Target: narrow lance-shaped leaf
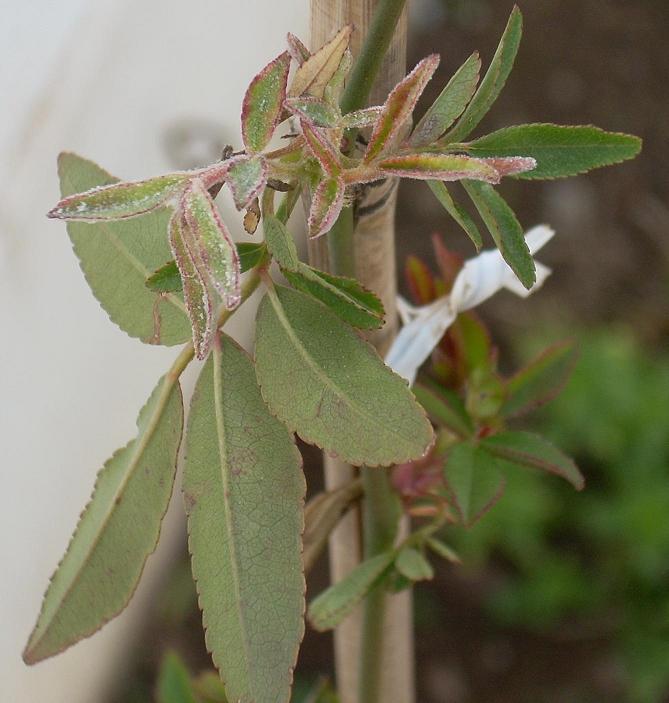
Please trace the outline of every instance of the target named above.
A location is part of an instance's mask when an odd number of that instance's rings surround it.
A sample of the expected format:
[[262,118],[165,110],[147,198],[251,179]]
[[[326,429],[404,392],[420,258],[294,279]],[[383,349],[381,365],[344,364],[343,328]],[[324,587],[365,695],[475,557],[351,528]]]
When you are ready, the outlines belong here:
[[381,160],[376,164],[383,173],[405,177],[426,180],[453,181],[465,179],[483,180],[489,183],[500,183],[500,174],[494,166],[481,159],[475,159],[464,155],[448,154],[417,153],[398,156],[392,156]]
[[312,626],[319,631],[326,631],[335,627],[344,620],[363,599],[383,578],[388,572],[396,555],[392,550],[378,555],[364,561],[356,567],[340,581],[331,586],[317,597],[310,605],[308,611],[308,618]]
[[183,489],[188,520],[189,548],[202,612],[206,644],[222,677],[228,698],[240,703],[272,703],[288,700],[298,647],[304,632],[303,616],[305,583],[302,570],[301,541],[305,487],[300,455],[288,430],[270,414],[260,395],[250,358],[230,338],[221,335],[197,382],[189,417]]
[[530,289],[536,280],[536,268],[530,252],[525,240],[523,230],[514,213],[499,193],[486,183],[476,181],[462,180],[463,185],[471,198],[504,259],[510,266],[526,289]]
[[481,447],[491,455],[508,463],[523,467],[541,470],[558,475],[570,482],[578,491],[584,487],[584,479],[574,462],[546,439],[533,433],[522,431],[507,431],[486,438],[481,441]]
[[264,149],[270,140],[280,119],[283,108],[283,102],[286,96],[286,88],[290,64],[290,56],[289,52],[284,52],[266,66],[252,81],[248,88],[243,101],[242,112],[242,134],[245,147],[250,152],[258,152]]
[[341,178],[336,177],[323,179],[317,187],[313,195],[308,220],[309,237],[315,238],[327,233],[333,226],[343,206],[345,190],[345,185]]
[[432,427],[404,381],[387,367],[369,344],[364,341],[346,324],[321,304],[300,292],[277,286],[262,300],[258,313],[256,332],[256,368],[263,395],[273,413],[305,440],[341,457],[344,461],[356,465],[385,466],[421,458],[433,440]]
[[376,295],[362,286],[356,279],[333,276],[327,273],[312,268],[301,263],[296,271],[283,270],[284,275],[293,287],[316,298],[326,305],[343,320],[353,326],[362,329],[376,329],[382,326],[384,321],[384,306]]
[[98,475],[91,500],[83,512],[68,548],[46,592],[39,617],[23,655],[26,663],[32,664],[58,653],[80,640],[91,635],[125,608],[135,590],[147,558],[156,546],[162,520],[170,499],[176,468],[176,461],[182,433],[183,409],[179,385],[164,378],[158,385],[138,417],[138,436],[109,459]]
[[241,156],[230,163],[226,176],[226,181],[231,191],[236,208],[240,210],[248,207],[261,191],[267,180],[267,164],[262,156],[249,157]]
[[47,215],[51,218],[92,222],[102,220],[119,220],[144,214],[160,206],[186,186],[193,173],[176,173],[136,182],[126,182],[97,186],[84,192],[69,195],[61,200]]
[[464,525],[470,526],[483,516],[500,498],[504,490],[505,482],[495,458],[473,443],[465,442],[454,446],[449,453],[444,469],[444,477],[455,506]]
[[408,142],[412,147],[429,145],[437,140],[453,123],[462,113],[471,99],[478,83],[481,61],[478,52],[474,52],[456,72],[438,97],[419,122],[413,131]]
[[163,659],[159,674],[157,686],[157,693],[158,703],[199,703],[199,699],[195,694],[189,673],[184,664],[174,652],[169,651]]
[[551,179],[572,176],[597,168],[621,162],[636,156],[641,148],[641,140],[637,137],[625,134],[607,132],[593,126],[564,126],[540,123],[515,126],[499,130],[473,141],[466,150],[474,156],[503,157],[519,154],[532,157],[537,160],[537,167],[530,172],[516,174],[523,179]]
[[434,576],[434,571],[431,565],[424,555],[418,550],[412,547],[407,546],[401,549],[395,561],[395,567],[403,576],[411,581],[431,580]]
[[454,201],[452,197],[444,183],[440,181],[430,180],[428,185],[435,196],[452,218],[456,221],[469,237],[474,244],[477,251],[481,250],[483,244],[480,232],[474,220],[464,208]]
[[210,349],[215,328],[213,292],[208,280],[201,272],[201,268],[196,265],[184,239],[188,226],[181,212],[176,211],[170,221],[169,234],[170,246],[179,270],[182,281],[184,298],[192,329],[193,342],[197,358],[204,359]]
[[536,408],[552,400],[565,385],[574,367],[577,357],[577,351],[572,342],[562,342],[547,349],[535,359],[513,376],[506,383],[506,397],[501,410],[502,414],[509,416],[517,416]]
[[415,396],[427,412],[432,421],[439,426],[445,427],[457,435],[463,438],[471,436],[474,430],[472,422],[466,411],[464,404],[460,397],[453,391],[430,384],[415,384],[414,389]]
[[336,126],[339,120],[339,113],[333,106],[323,100],[309,96],[290,98],[285,101],[286,108],[291,112],[316,127],[327,128],[332,128]]
[[268,214],[263,217],[263,227],[266,244],[270,253],[282,269],[289,271],[293,271],[298,269],[300,263],[297,249],[292,237],[285,226],[275,215]]
[[[107,221],[90,224],[82,222],[68,222],[67,230],[83,272],[93,293],[113,322],[128,334],[146,343],[171,345],[183,343],[191,337],[191,329],[182,299],[173,294],[157,294],[147,289],[145,282],[147,277],[170,257],[167,232],[171,211],[165,207],[140,217],[113,222]],[[64,153],[59,156],[58,165],[62,194],[65,196],[97,186],[113,183],[116,179],[95,164],[74,154]]]
[[229,233],[221,219],[218,211],[210,195],[201,183],[195,180],[183,196],[182,205],[185,219],[200,250],[203,261],[209,276],[209,281],[221,297],[224,305],[227,309],[234,309],[241,301],[240,284],[240,269],[237,251]]
[[307,122],[302,119],[301,124],[303,133],[309,149],[312,154],[318,161],[326,174],[336,177],[341,170],[341,155],[336,146],[330,142],[324,131],[312,126]]
[[301,64],[296,72],[289,90],[289,96],[294,97],[307,94],[320,98],[324,95],[325,88],[337,70],[349,44],[352,28],[349,24],[340,30],[335,36]]
[[453,129],[445,135],[444,141],[448,143],[459,142],[468,136],[489,110],[501,92],[512,69],[521,39],[522,33],[522,15],[518,7],[514,6],[498,47],[489,67],[476,93]]
[[323,96],[325,101],[336,109],[340,110],[339,106],[341,97],[345,86],[345,82],[352,67],[353,63],[353,57],[350,48],[347,48],[340,61],[338,68],[328,82],[323,92]]
[[434,54],[424,59],[392,90],[384,104],[381,115],[373,130],[364,158],[365,162],[370,162],[379,156],[394,143],[396,137],[400,135],[412,113],[419,98],[437,67],[440,59],[438,55]]
[[374,107],[365,108],[345,114],[341,120],[341,125],[345,128],[356,128],[356,129],[368,127],[374,125],[382,114],[383,110],[382,106],[372,106]]
[[299,38],[295,35],[291,33],[287,33],[287,44],[291,57],[301,66],[306,60],[310,58],[311,53]]

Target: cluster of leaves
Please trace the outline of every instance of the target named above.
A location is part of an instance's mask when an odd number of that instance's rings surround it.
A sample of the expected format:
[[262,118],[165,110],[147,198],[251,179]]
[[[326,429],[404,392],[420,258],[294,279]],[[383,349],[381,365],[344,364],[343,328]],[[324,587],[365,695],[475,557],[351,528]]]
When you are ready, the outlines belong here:
[[[428,556],[432,554],[453,563],[459,563],[458,554],[436,536],[445,524],[457,524],[470,528],[497,502],[504,492],[507,474],[519,469],[544,471],[564,478],[579,490],[584,486],[583,477],[573,461],[542,436],[510,427],[510,423],[552,400],[565,384],[576,360],[575,348],[568,341],[553,345],[510,378],[503,378],[497,371],[497,354],[486,328],[473,312],[464,312],[458,316],[433,353],[430,366],[419,378],[413,390],[436,428],[436,443],[424,458],[394,467],[393,483],[409,514],[429,520],[396,547],[361,563],[350,575],[324,592],[311,603],[308,614],[311,625],[317,629],[329,629],[339,624],[372,589],[380,586],[395,591],[408,587],[415,582],[432,578],[434,572]],[[463,263],[459,257],[446,249],[438,234],[432,238],[441,276],[434,277],[424,262],[413,256],[408,259],[406,269],[407,282],[416,303],[427,304],[448,293]]]
[[[331,496],[304,512],[305,484],[293,434],[354,465],[381,466],[403,465],[421,459],[434,442],[434,428],[404,381],[390,370],[357,332],[382,326],[385,312],[377,296],[354,280],[330,275],[302,263],[286,224],[300,193],[310,200],[309,233],[314,238],[327,232],[344,206],[375,180],[399,176],[427,180],[446,208],[479,246],[481,239],[470,216],[452,199],[443,182],[461,180],[500,250],[526,287],[534,282],[534,265],[515,216],[492,187],[504,176],[562,177],[631,157],[640,147],[637,139],[586,127],[526,125],[463,143],[496,99],[511,69],[520,37],[522,16],[514,9],[497,51],[478,89],[479,56],[469,58],[411,132],[408,127],[415,105],[439,60],[429,56],[395,87],[382,106],[342,114],[339,98],[350,66],[350,27],[345,27],[313,55],[291,34],[287,51],[268,64],[250,83],[242,108],[243,150],[204,168],[122,184],[94,164],[72,154],[61,155],[59,168],[63,198],[48,215],[68,221],[68,232],[90,287],[112,320],[127,333],[147,343],[173,345],[191,340],[138,415],[138,436],[105,463],[65,555],[53,577],[23,658],[30,664],[53,655],[94,632],[125,607],[156,544],[173,485],[185,418],[178,376],[195,355],[204,360],[187,420],[183,494],[188,519],[189,545],[208,646],[225,683],[227,698],[244,703],[288,700],[298,647],[304,631],[305,592],[302,535],[305,520],[337,515],[351,497]],[[493,366],[489,362],[468,376],[474,387],[462,409],[443,389],[420,387],[419,396],[441,431],[433,457],[444,450],[445,427],[459,440],[449,448],[450,479],[464,520],[479,512],[479,479],[492,485],[488,462],[539,465],[580,483],[574,465],[542,441],[511,433],[480,432],[479,420],[493,428],[498,413]],[[421,550],[426,544],[450,559],[448,548],[435,540],[430,526],[390,553],[364,565],[352,575],[353,598],[332,594],[312,605],[311,620],[319,627],[331,626],[384,575],[392,571],[398,588],[431,572]],[[254,360],[219,328],[262,280],[266,290],[257,314]],[[235,244],[213,201],[223,185],[228,188],[250,235],[262,220],[263,242]],[[529,388],[545,383],[541,364],[505,387],[503,413],[522,411]],[[285,145],[272,150],[270,142],[283,122],[291,124]],[[275,284],[268,271],[274,260],[292,287]],[[305,535],[322,545],[325,536],[307,523]],[[465,343],[468,357],[477,353],[476,338]],[[275,212],[275,193],[287,192]]]
[[489,599],[489,610],[498,622],[542,632],[560,632],[563,625],[601,643],[604,638],[617,655],[627,692],[621,697],[634,703],[665,700],[669,690],[666,654],[669,643],[669,601],[666,585],[669,574],[669,524],[665,518],[669,507],[669,408],[666,397],[669,386],[669,354],[649,354],[622,329],[579,333],[579,359],[564,391],[534,420],[537,426],[548,428],[553,438],[577,457],[588,473],[588,490],[576,500],[561,482],[546,482],[528,471],[509,476],[509,490],[492,513],[470,530],[452,530],[452,537],[459,552],[472,568],[485,564],[492,554],[501,555],[508,569]]

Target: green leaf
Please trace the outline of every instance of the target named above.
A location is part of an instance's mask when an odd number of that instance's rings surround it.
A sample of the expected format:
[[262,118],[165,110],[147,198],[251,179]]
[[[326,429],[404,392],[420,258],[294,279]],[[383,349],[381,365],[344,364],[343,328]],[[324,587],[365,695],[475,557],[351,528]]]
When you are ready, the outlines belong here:
[[340,177],[324,178],[318,185],[313,195],[308,220],[309,237],[315,238],[327,233],[332,227],[337,219],[343,207],[345,190],[345,184]]
[[478,83],[481,61],[478,52],[474,52],[456,72],[441,93],[416,126],[409,140],[409,144],[414,147],[428,145],[436,141],[453,123],[462,113],[471,99]]
[[368,163],[380,156],[383,152],[393,145],[404,128],[407,121],[411,116],[418,100],[441,60],[437,54],[432,54],[419,62],[413,70],[399,83],[393,89],[388,96],[373,130],[363,160]]
[[434,576],[434,571],[430,563],[420,551],[411,547],[403,547],[400,551],[395,561],[395,568],[404,576],[411,581],[431,580]]
[[333,628],[343,621],[364,598],[383,578],[389,571],[395,557],[394,551],[387,551],[364,561],[356,567],[340,581],[330,587],[311,602],[308,611],[308,620],[317,631],[325,631]]
[[301,551],[305,486],[300,455],[288,430],[270,414],[260,395],[250,358],[230,338],[221,335],[197,382],[189,417],[183,489],[188,521],[189,545],[208,647],[224,681],[228,698],[241,703],[267,703],[288,700],[298,647],[303,635],[304,590]]
[[335,36],[301,64],[296,72],[289,90],[289,96],[293,97],[308,94],[321,99],[328,84],[336,73],[348,47],[353,26],[347,25],[337,32]]
[[368,127],[374,125],[379,118],[382,112],[382,108],[379,106],[374,106],[365,108],[348,113],[341,118],[341,126],[348,129],[349,128],[359,129]]
[[480,122],[495,102],[505,84],[513,66],[522,34],[522,16],[518,7],[514,6],[498,47],[489,67],[476,93],[453,129],[443,137],[446,143],[458,142],[466,138]]
[[478,252],[482,247],[482,237],[476,224],[468,212],[453,200],[445,184],[441,181],[429,180],[427,183],[434,195],[444,208],[466,233],[474,244]]
[[68,548],[47,589],[38,620],[23,654],[25,663],[32,664],[54,655],[95,632],[124,609],[135,590],[146,560],[157,544],[161,523],[171,495],[183,425],[183,407],[179,384],[162,379],[138,416],[138,437],[113,455],[98,474],[92,497],[82,514]]
[[517,416],[536,408],[552,400],[565,385],[574,367],[578,354],[572,342],[562,342],[547,349],[523,369],[508,380],[506,384],[506,398],[501,410],[502,414],[509,416]]
[[136,182],[111,183],[107,185],[94,187],[85,191],[65,197],[46,215],[51,218],[94,222],[102,220],[118,220],[137,216],[155,209],[163,204],[185,186],[193,175],[192,173],[176,173]]
[[335,127],[340,117],[338,112],[333,106],[321,99],[316,98],[312,96],[299,97],[289,98],[285,101],[285,105],[288,110],[299,117],[306,120],[314,126],[324,128],[331,128]]
[[204,671],[198,675],[194,682],[194,686],[197,694],[203,699],[204,703],[228,703],[223,682],[217,672],[213,671]]
[[525,287],[529,290],[536,281],[536,270],[534,262],[525,240],[523,230],[513,211],[495,189],[488,184],[477,181],[462,180],[463,185],[471,198],[504,259],[509,265]]
[[461,564],[462,560],[452,548],[436,538],[431,537],[427,539],[426,543],[434,553],[449,562],[455,564]]
[[349,278],[333,276],[327,273],[314,269],[301,263],[298,270],[294,272],[287,270],[283,271],[285,277],[292,286],[316,298],[326,305],[343,320],[353,326],[362,329],[376,329],[382,326],[384,322],[384,306],[376,295],[362,286],[357,280]]
[[573,461],[543,437],[529,432],[521,431],[506,431],[481,440],[481,448],[505,462],[526,468],[534,468],[558,475],[571,483],[578,491],[584,487],[584,478]]
[[473,179],[486,181],[492,183],[498,183],[500,179],[500,174],[494,166],[483,160],[474,159],[463,155],[452,154],[417,153],[388,157],[378,162],[378,167],[381,171],[393,175],[424,180],[453,181],[465,179]]
[[158,679],[157,690],[158,703],[199,703],[199,699],[196,695],[193,690],[189,673],[184,664],[174,652],[168,652],[164,657],[161,666]]
[[[153,271],[170,257],[167,232],[171,211],[165,207],[140,217],[122,221],[94,223],[68,222],[67,230],[87,281],[93,293],[113,322],[128,334],[146,343],[170,345],[180,344],[190,339],[191,329],[183,301],[173,294],[159,295],[147,289],[144,281]],[[92,162],[70,153],[62,153],[58,160],[62,195],[85,191],[90,188],[115,182],[114,178]]]
[[533,170],[517,174],[520,179],[553,179],[576,175],[593,169],[618,163],[636,156],[641,148],[641,140],[637,137],[625,134],[608,132],[593,126],[564,126],[540,123],[515,126],[499,130],[473,141],[466,150],[474,156],[501,157],[520,155],[536,159],[537,167]]
[[291,59],[289,52],[284,52],[266,66],[262,70],[252,81],[247,90],[243,101],[242,112],[242,134],[245,147],[250,153],[262,151],[270,140],[282,114]]
[[385,365],[374,349],[326,307],[303,293],[282,287],[277,287],[265,296],[258,311],[256,334],[256,367],[263,395],[273,413],[304,439],[354,465],[385,466],[409,461],[423,456],[433,439],[432,427],[405,382]]
[[226,181],[231,191],[236,208],[240,210],[247,208],[258,195],[265,185],[267,178],[267,165],[262,155],[249,158],[242,156],[231,162],[226,174]]
[[453,500],[454,505],[463,523],[467,526],[471,526],[487,512],[502,495],[505,485],[505,481],[494,457],[474,443],[461,443],[454,446],[449,453],[444,469],[444,478]]
[[[170,260],[151,274],[146,280],[146,286],[154,292],[163,293],[181,292],[183,287],[176,261]],[[256,266],[262,259],[266,251],[266,246],[263,242],[259,243],[251,242],[241,242],[236,244],[241,274]]]
[[341,162],[342,156],[336,145],[332,143],[324,131],[311,125],[303,119],[301,122],[302,131],[308,147],[314,157],[319,163],[326,174],[332,177],[337,177],[341,171],[342,167]]
[[473,432],[473,425],[465,409],[463,401],[458,397],[456,393],[446,388],[439,387],[434,384],[415,383],[413,391],[417,399],[425,409],[432,421],[440,427],[445,427],[462,438],[469,437]]
[[263,217],[263,228],[266,244],[269,252],[279,265],[285,271],[296,271],[300,264],[298,253],[293,239],[286,227],[275,215],[268,214]]

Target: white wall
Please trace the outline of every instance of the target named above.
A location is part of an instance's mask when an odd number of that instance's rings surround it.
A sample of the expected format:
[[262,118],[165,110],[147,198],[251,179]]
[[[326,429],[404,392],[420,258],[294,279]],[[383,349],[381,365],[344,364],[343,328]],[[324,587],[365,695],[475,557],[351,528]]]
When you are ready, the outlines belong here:
[[146,346],[129,338],[109,321],[88,289],[70,247],[64,225],[43,216],[59,195],[55,166],[58,151],[74,150],[96,161],[116,175],[129,179],[154,175],[171,167],[164,149],[164,132],[179,121],[197,118],[208,120],[225,141],[238,144],[240,100],[253,72],[281,51],[288,29],[306,37],[308,0],[190,0],[186,3],[173,0],[31,0],[27,2],[0,0],[0,317],[4,334],[0,347],[0,437],[2,441],[0,535],[0,700],[10,703],[89,703],[100,700],[105,683],[122,673],[126,646],[141,620],[139,616],[179,536],[181,505],[177,495],[159,554],[150,559],[144,585],[129,610],[99,634],[54,659],[27,669],[19,656],[36,617],[43,592],[88,497],[97,471],[109,455],[134,435],[136,413],[177,351]]

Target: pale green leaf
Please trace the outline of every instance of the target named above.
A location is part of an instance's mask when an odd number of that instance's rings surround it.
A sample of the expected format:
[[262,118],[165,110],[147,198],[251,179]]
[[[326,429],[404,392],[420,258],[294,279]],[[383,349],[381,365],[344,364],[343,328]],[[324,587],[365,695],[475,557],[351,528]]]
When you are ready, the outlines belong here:
[[387,157],[377,163],[378,168],[387,174],[424,180],[452,181],[466,179],[475,179],[495,183],[499,183],[501,176],[495,166],[482,159],[476,159],[458,154],[418,153]]
[[342,319],[355,327],[362,329],[375,329],[381,327],[384,322],[384,310],[383,305],[377,296],[365,288],[355,279],[333,276],[327,273],[312,268],[304,264],[300,264],[297,271],[292,272],[288,270],[283,271],[285,277],[292,286],[316,298],[326,305]]
[[461,564],[462,561],[458,554],[450,547],[437,538],[431,537],[426,541],[426,543],[434,553],[449,562],[455,564]]
[[256,331],[256,367],[263,394],[273,413],[305,440],[354,465],[383,466],[410,461],[424,455],[433,439],[432,427],[404,381],[390,370],[370,345],[358,337],[350,327],[324,306],[303,293],[282,287],[277,287],[265,296],[259,307]]
[[[172,294],[156,294],[145,286],[146,277],[171,257],[168,242],[168,224],[171,214],[169,209],[161,208],[141,217],[120,221],[95,223],[71,222],[67,224],[67,230],[87,281],[96,297],[113,322],[131,336],[153,344],[175,345],[190,340],[191,330],[184,304],[179,296]],[[92,162],[70,153],[62,153],[59,158],[59,171],[62,195],[66,195],[117,181],[113,177]]]
[[444,478],[453,500],[454,505],[462,521],[466,526],[470,526],[492,507],[502,494],[505,485],[505,481],[495,458],[474,443],[465,442],[455,445],[449,453],[444,469]]
[[482,238],[479,230],[473,219],[465,209],[453,200],[444,182],[431,180],[426,182],[435,196],[447,212],[460,226],[470,238],[479,252],[482,247]]
[[188,519],[189,546],[204,624],[206,644],[225,684],[228,699],[241,703],[280,703],[288,700],[299,643],[303,635],[304,589],[301,540],[305,486],[300,455],[288,430],[268,412],[260,394],[250,358],[229,338],[222,334],[199,377],[192,401],[188,428],[183,490]]
[[569,481],[578,491],[584,487],[584,479],[578,468],[572,460],[546,439],[533,433],[522,431],[506,431],[481,440],[481,447],[495,457],[508,463],[527,468],[533,468],[555,474]]
[[321,99],[310,96],[302,96],[300,97],[288,98],[284,103],[286,108],[299,117],[306,120],[316,127],[327,128],[331,128],[335,127],[339,119],[339,113],[333,106]]
[[138,416],[138,437],[114,454],[99,473],[91,500],[83,512],[68,548],[54,575],[46,592],[38,620],[24,652],[24,660],[31,664],[54,655],[95,632],[124,609],[135,590],[147,558],[157,544],[162,519],[168,506],[176,469],[176,461],[182,433],[183,409],[179,385],[163,378]]
[[245,94],[242,107],[242,135],[246,149],[251,153],[262,151],[270,140],[282,114],[290,65],[290,56],[289,52],[284,52],[262,69],[260,73],[254,77]]
[[408,546],[401,549],[395,561],[395,567],[403,576],[412,581],[431,580],[434,575],[434,571],[430,563],[420,551],[414,548]]
[[538,165],[532,170],[516,174],[520,179],[553,179],[576,175],[593,169],[618,163],[636,156],[641,148],[641,140],[637,137],[625,134],[607,132],[593,126],[566,126],[539,123],[514,126],[502,129],[475,140],[466,148],[473,156],[494,157],[521,156],[534,158]]
[[248,207],[257,196],[265,185],[267,178],[267,165],[265,159],[260,155],[249,158],[242,156],[230,164],[226,174],[226,181],[231,191],[236,208],[240,210]]
[[184,664],[174,652],[170,651],[164,656],[158,677],[157,692],[158,703],[199,703],[199,699],[194,692],[189,673]]
[[416,126],[409,140],[409,144],[414,147],[428,145],[436,141],[453,123],[462,113],[473,96],[479,77],[481,62],[478,52],[474,52],[456,72],[441,93]]
[[463,180],[462,183],[472,200],[504,259],[508,263],[523,285],[528,289],[536,282],[536,268],[525,239],[523,230],[513,211],[498,192],[491,185],[479,181]]
[[504,86],[513,66],[522,35],[522,16],[518,7],[514,6],[498,47],[489,67],[477,91],[454,128],[443,138],[446,143],[458,142],[466,138],[479,123],[492,106]]
[[296,271],[300,264],[298,252],[292,237],[283,223],[274,215],[267,214],[263,218],[263,228],[266,244],[269,252],[279,265],[283,269],[287,271]]
[[341,580],[330,587],[311,602],[308,611],[308,618],[311,624],[316,630],[323,631],[334,628],[345,619],[362,600],[382,579],[387,573],[392,565],[395,555],[394,551],[387,551],[362,562]]
[[434,423],[441,427],[445,427],[457,435],[463,438],[471,436],[474,430],[472,422],[465,409],[464,403],[458,395],[452,390],[440,387],[432,383],[417,383],[414,387],[414,393],[417,399],[425,409]]

